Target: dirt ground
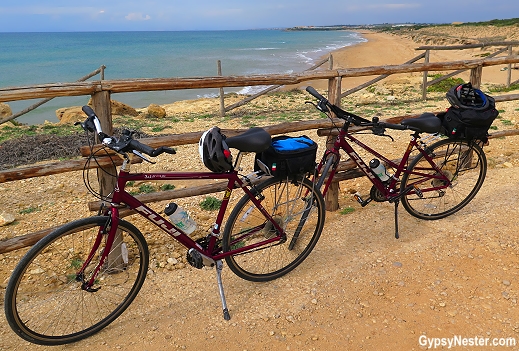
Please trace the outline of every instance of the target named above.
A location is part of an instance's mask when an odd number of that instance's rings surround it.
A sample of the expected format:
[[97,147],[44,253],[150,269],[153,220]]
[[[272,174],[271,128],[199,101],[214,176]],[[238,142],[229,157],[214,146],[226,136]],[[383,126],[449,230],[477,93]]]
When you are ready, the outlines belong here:
[[[89,347],[98,350],[169,350],[174,349],[197,350],[211,349],[244,350],[323,350],[346,349],[385,350],[420,350],[422,338],[450,338],[456,336],[467,338],[519,338],[519,323],[517,317],[519,250],[516,238],[518,213],[515,206],[519,192],[519,173],[516,166],[490,168],[482,190],[467,207],[449,218],[431,222],[418,220],[400,210],[400,240],[393,238],[393,207],[384,203],[373,203],[364,208],[354,204],[351,196],[341,195],[341,207],[350,206],[357,208],[351,215],[328,213],[324,232],[316,248],[305,262],[289,275],[268,283],[252,283],[239,279],[224,268],[224,285],[232,318],[229,322],[223,319],[213,269],[196,270],[190,267],[174,270],[158,270],[150,273],[143,288],[129,310],[110,326],[91,338],[72,345],[52,348],[56,350],[82,350]],[[10,331],[2,314],[0,321],[0,350],[38,350],[43,348],[22,341]],[[5,269],[8,258],[1,259]],[[457,347],[463,351],[473,347]],[[519,345],[508,349],[517,350]]]
[[[186,255],[181,247],[140,221],[131,219],[146,235],[152,249],[153,267],[141,291],[128,310],[110,326],[88,339],[71,345],[52,348],[58,350],[79,350],[89,346],[99,350],[168,350],[173,349],[202,350],[207,348],[234,350],[320,350],[343,349],[387,350],[413,350],[428,349],[423,343],[435,340],[423,338],[488,338],[519,339],[517,300],[519,296],[519,249],[516,238],[518,213],[515,206],[519,192],[519,150],[515,136],[491,141],[485,149],[489,162],[487,177],[480,192],[468,206],[450,217],[436,221],[417,220],[400,208],[400,239],[394,239],[393,206],[385,203],[372,203],[363,209],[351,198],[351,188],[367,195],[370,187],[364,179],[341,182],[340,208],[353,207],[356,211],[346,215],[328,212],[324,231],[315,249],[302,265],[286,276],[268,283],[252,283],[240,279],[224,268],[224,285],[232,319],[226,322],[222,316],[214,269],[198,270],[182,263],[173,268],[162,263],[172,256]],[[13,209],[23,207],[23,194],[46,206],[46,210],[25,215],[9,234],[15,236],[24,230],[45,228],[68,219],[88,216],[84,203],[85,195],[79,174],[27,180],[17,196],[13,183],[2,184],[2,198],[12,197]],[[10,330],[3,314],[0,318],[0,350],[36,350],[44,348],[23,342]],[[4,289],[10,273],[22,250],[0,256],[0,286]],[[508,349],[519,350],[519,344]],[[473,347],[457,347],[468,350]]]
[[[423,221],[410,216],[400,207],[400,239],[394,239],[393,205],[373,202],[363,209],[352,199],[351,191],[369,192],[369,184],[362,178],[341,183],[340,206],[355,208],[351,214],[328,211],[324,231],[315,249],[299,267],[289,274],[272,282],[256,283],[241,280],[224,267],[224,286],[231,316],[230,322],[223,320],[214,269],[197,270],[185,264],[185,250],[141,221],[130,219],[145,235],[151,248],[152,268],[141,291],[127,311],[106,329],[86,340],[52,349],[72,351],[88,348],[99,350],[226,350],[230,351],[259,350],[408,350],[447,349],[452,341],[456,350],[519,350],[519,245],[516,240],[518,211],[516,206],[519,193],[519,137],[492,139],[485,149],[489,166],[485,182],[476,197],[460,212],[439,221]],[[80,172],[0,184],[0,194],[1,210],[15,213],[33,206],[42,210],[19,215],[18,224],[0,228],[0,238],[13,237],[90,215],[84,202],[91,200],[83,185]],[[4,314],[0,312],[0,350],[40,350],[44,348],[22,341],[8,327]],[[180,147],[174,161],[161,157],[158,167],[169,169],[174,165],[185,169],[200,168],[200,161],[192,154],[194,146]],[[23,251],[0,255],[0,300],[3,308],[4,291],[11,272]],[[497,107],[508,112],[507,119],[516,125],[518,102],[509,102]],[[194,212],[199,199],[189,199],[180,204]],[[198,224],[211,221],[211,214],[195,213]],[[171,256],[179,261],[174,266],[166,264]]]

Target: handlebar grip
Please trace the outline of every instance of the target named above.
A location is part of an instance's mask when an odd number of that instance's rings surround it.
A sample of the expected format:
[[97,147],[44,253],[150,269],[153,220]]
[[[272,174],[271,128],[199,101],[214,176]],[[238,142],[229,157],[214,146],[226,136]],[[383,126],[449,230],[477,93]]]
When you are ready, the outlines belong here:
[[316,98],[320,100],[326,100],[323,96],[316,91],[312,86],[307,86],[306,91]]
[[175,154],[176,152],[174,149],[162,146],[156,149],[154,149],[151,147],[138,141],[139,140],[132,139],[129,144],[130,148],[148,155],[152,157],[155,157],[163,153]]
[[154,154],[155,149],[147,145],[140,143],[138,140],[132,139],[129,144],[130,148],[137,151],[141,152],[150,156],[154,157],[153,152]]
[[154,150],[150,156],[155,157],[163,153],[174,154],[176,154],[176,150],[168,147],[160,146],[160,147]]
[[86,105],[82,107],[82,111],[90,118],[92,118],[96,117],[96,115],[92,108],[90,106]]
[[399,124],[381,123],[380,124],[387,128],[397,130],[405,130],[409,129],[409,127],[405,125]]

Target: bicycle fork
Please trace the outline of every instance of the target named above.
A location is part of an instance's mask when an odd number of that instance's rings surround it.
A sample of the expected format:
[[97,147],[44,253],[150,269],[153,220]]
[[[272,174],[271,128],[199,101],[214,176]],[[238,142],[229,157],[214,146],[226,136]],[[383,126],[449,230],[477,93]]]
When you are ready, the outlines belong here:
[[[117,213],[111,212],[109,217],[108,217],[105,225],[99,229],[97,236],[91,251],[88,256],[83,265],[76,275],[76,281],[81,282],[81,289],[90,292],[96,292],[101,288],[94,288],[93,286],[100,271],[108,257],[109,254],[112,248],[117,231],[118,225],[118,213],[116,208],[111,210]],[[104,236],[107,236],[104,249],[103,249],[98,262],[90,278],[86,281],[85,272],[86,268],[90,265],[93,259],[101,246],[102,240]]]

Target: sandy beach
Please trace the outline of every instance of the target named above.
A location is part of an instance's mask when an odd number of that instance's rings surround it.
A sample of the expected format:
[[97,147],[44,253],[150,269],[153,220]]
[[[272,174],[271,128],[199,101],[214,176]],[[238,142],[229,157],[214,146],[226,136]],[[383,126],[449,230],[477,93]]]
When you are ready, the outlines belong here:
[[[433,38],[425,39],[421,36],[406,34],[401,35],[363,30],[358,32],[368,41],[358,44],[342,48],[331,53],[333,57],[333,69],[359,68],[363,67],[402,64],[421,54],[424,50],[417,50],[418,47],[428,45],[443,45],[443,40]],[[432,51],[430,55],[430,62],[443,62],[478,59],[484,52],[495,52],[496,46],[482,49],[450,50],[442,51],[438,50]],[[484,68],[483,82],[487,84],[506,84],[506,71],[500,70],[505,66],[493,66]],[[417,78],[416,82],[421,84],[422,72],[417,73],[401,74],[392,75],[381,82],[400,83],[409,83],[412,77]],[[353,77],[342,79],[342,90],[353,88],[375,77]],[[485,30],[476,29],[462,33],[472,41],[477,42],[472,37],[486,33]],[[327,81],[311,82],[317,88],[327,89]],[[470,72],[466,71],[458,76],[468,81],[470,77]],[[423,40],[427,43],[416,42],[411,37]],[[516,33],[510,32],[511,41]],[[454,45],[457,43],[445,43],[444,45]],[[416,63],[423,63],[423,58]],[[487,31],[494,32],[493,27]]]

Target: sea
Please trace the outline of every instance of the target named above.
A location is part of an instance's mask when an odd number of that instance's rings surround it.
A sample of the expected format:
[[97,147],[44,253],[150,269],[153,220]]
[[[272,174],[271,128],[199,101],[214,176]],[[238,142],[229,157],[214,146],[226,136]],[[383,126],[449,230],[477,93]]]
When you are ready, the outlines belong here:
[[[252,75],[298,73],[308,69],[328,53],[337,49],[366,41],[359,33],[347,31],[290,31],[282,29],[213,31],[98,32],[0,33],[0,87],[17,87],[60,82],[74,82],[102,66],[106,66],[104,79],[192,77],[217,76],[217,62],[221,61],[222,75]],[[165,104],[177,101],[218,96],[218,89],[193,89],[184,90],[112,94],[112,98],[136,108],[145,107],[152,103]],[[55,112],[58,108],[85,105],[91,96],[55,98],[36,109],[18,118],[18,122],[26,124],[39,124],[45,121],[58,122]],[[15,114],[41,99],[7,102]],[[251,87],[225,88],[225,92],[236,92],[242,94],[253,94],[265,87]],[[90,79],[99,80],[100,75]]]

